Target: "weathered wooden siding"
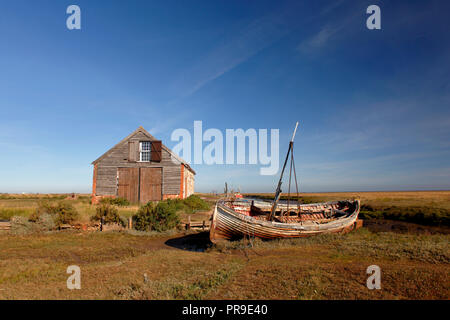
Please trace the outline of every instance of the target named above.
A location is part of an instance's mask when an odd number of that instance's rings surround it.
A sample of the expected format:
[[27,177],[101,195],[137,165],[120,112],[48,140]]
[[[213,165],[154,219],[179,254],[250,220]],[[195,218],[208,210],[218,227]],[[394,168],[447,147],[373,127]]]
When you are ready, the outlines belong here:
[[139,168],[118,168],[118,191],[117,196],[127,199],[131,202],[139,202]]
[[162,200],[163,195],[162,194],[162,188],[161,190],[162,182],[162,168],[140,168],[140,199],[141,203],[146,203],[149,201],[157,201]]
[[160,162],[129,162],[129,146],[128,141],[148,141],[150,140],[143,132],[137,132],[137,133],[113,149],[107,156],[100,160],[97,164],[96,195],[103,196],[116,196],[117,192],[117,169],[119,168],[142,167],[140,168],[157,167],[162,168],[163,183],[163,193],[177,195],[180,193],[180,181],[181,177],[180,166],[180,162],[172,158],[171,154],[167,150],[162,149]]

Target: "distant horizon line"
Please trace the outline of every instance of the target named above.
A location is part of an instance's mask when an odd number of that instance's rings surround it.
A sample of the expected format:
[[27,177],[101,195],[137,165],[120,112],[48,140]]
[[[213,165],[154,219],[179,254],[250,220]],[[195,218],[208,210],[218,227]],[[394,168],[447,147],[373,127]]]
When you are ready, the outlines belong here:
[[[348,191],[319,191],[299,192],[299,194],[318,193],[357,193],[390,192],[433,192],[446,191],[450,191],[450,189],[406,189],[404,190],[398,189],[394,190],[387,190],[355,191],[356,190]],[[91,195],[93,192],[59,192],[61,193],[53,192],[0,192],[0,195],[42,195],[46,194],[51,195],[65,195],[70,194],[87,195]],[[275,191],[269,192],[258,192],[240,192],[243,194],[273,194]],[[223,193],[203,192],[194,192],[194,194],[221,194]],[[292,196],[296,194],[296,192],[291,192]],[[287,194],[287,192],[282,192],[282,194]]]

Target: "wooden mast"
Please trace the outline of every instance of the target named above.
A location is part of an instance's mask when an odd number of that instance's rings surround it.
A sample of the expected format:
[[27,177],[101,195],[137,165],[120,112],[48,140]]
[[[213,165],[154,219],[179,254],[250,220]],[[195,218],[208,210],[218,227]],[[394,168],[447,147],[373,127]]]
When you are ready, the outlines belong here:
[[272,206],[271,211],[268,218],[269,221],[273,220],[279,199],[280,199],[282,191],[281,188],[282,180],[287,162],[289,158],[289,155],[292,150],[295,136],[296,134],[297,128],[299,123],[297,121],[296,124],[291,141],[290,141],[288,150],[284,164],[281,173],[277,188],[275,194],[274,200]]

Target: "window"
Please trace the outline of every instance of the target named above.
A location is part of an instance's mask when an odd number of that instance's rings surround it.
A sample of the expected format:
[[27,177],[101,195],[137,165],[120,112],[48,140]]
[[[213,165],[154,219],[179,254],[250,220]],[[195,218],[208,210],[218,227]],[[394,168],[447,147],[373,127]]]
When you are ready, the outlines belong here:
[[150,162],[151,158],[151,142],[149,141],[144,141],[140,142],[140,161],[143,162]]

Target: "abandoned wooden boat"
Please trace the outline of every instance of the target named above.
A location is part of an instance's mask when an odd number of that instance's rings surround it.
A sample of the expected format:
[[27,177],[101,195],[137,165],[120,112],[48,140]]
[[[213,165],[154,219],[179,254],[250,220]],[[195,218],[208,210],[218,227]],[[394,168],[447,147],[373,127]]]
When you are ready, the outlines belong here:
[[221,200],[216,205],[212,220],[210,231],[210,241],[215,242],[222,240],[236,240],[245,237],[254,237],[266,239],[306,237],[326,233],[343,233],[351,231],[359,226],[358,216],[360,209],[360,200],[351,200],[312,204],[303,204],[293,207],[288,208],[286,204],[280,204],[273,220],[269,220],[271,206],[270,202],[265,204],[261,202],[257,203],[250,200]]
[[[305,237],[325,233],[346,233],[362,225],[362,223],[358,218],[360,207],[360,200],[349,200],[312,204],[299,204],[299,198],[298,187],[293,154],[293,144],[298,125],[297,121],[289,147],[275,194],[273,203],[234,197],[218,201],[213,214],[210,230],[210,239],[213,243],[222,240],[232,240],[247,237],[254,237],[266,239]],[[290,155],[290,167],[287,203],[280,203],[281,193],[281,187],[283,176]],[[290,202],[290,188],[292,175],[295,179],[297,199],[294,203]]]

